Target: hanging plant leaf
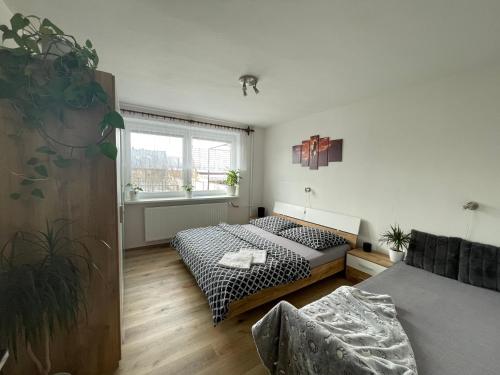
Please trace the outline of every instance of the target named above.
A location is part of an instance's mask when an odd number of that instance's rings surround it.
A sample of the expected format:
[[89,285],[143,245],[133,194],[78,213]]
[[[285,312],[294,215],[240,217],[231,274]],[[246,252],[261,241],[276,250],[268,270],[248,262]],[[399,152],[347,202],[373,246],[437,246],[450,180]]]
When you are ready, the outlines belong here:
[[45,26],[41,26],[39,30],[42,35],[49,36],[54,34],[54,31],[52,29]]
[[91,144],[89,145],[88,145],[85,151],[85,154],[86,158],[92,158],[100,154],[101,152],[101,150],[99,146],[95,144]]
[[[8,29],[5,31],[1,30],[3,31],[2,39],[2,42],[9,39],[13,39],[15,33]],[[6,25],[1,25],[4,26]]]
[[39,165],[34,168],[34,169],[40,176],[44,177],[48,177],[48,173],[47,168],[43,165]]
[[68,159],[61,157],[63,156],[58,155],[57,158],[58,159],[53,160],[53,163],[59,168],[68,168],[72,166],[76,161],[75,159]]
[[55,155],[56,153],[56,152],[47,146],[42,146],[36,149],[37,152],[49,155]]
[[124,129],[124,121],[122,116],[116,111],[112,111],[107,113],[104,117],[103,121],[114,128]]
[[107,103],[108,99],[108,95],[107,94],[101,85],[97,82],[91,82],[89,87],[95,97],[99,100],[104,103]]
[[36,53],[40,53],[41,52],[37,42],[33,41],[35,40],[29,39],[25,39],[24,42],[25,45],[32,51]]
[[44,199],[44,195],[42,191],[41,190],[37,188],[37,189],[32,190],[31,195],[41,199]]
[[30,24],[29,20],[19,13],[17,13],[10,19],[11,27],[12,25],[12,30],[15,31],[22,29]]
[[115,145],[109,142],[104,142],[99,145],[99,146],[101,153],[109,158],[113,160],[116,160],[117,154],[117,149]]
[[23,179],[20,184],[23,186],[26,186],[34,184],[34,180],[32,179]]
[[11,195],[10,193],[10,198],[14,200],[16,200],[20,199],[21,195],[20,193],[12,193]]
[[[26,16],[16,13],[11,19],[10,25],[0,25],[3,40],[9,40],[13,46],[0,49],[0,99],[5,99],[18,110],[22,125],[17,127],[9,136],[20,145],[19,141],[25,130],[35,130],[46,141],[45,145],[36,149],[36,154],[25,162],[34,170],[36,177],[27,177],[19,183],[29,186],[37,183],[37,178],[49,177],[47,159],[58,168],[67,168],[77,163],[77,159],[67,159],[61,155],[75,152],[88,158],[101,154],[113,160],[117,158],[117,149],[113,142],[104,139],[112,129],[124,129],[124,121],[119,112],[111,110],[110,97],[100,83],[96,81],[95,72],[100,61],[91,41],[87,39],[80,45],[74,37],[64,32],[49,20],[30,15]],[[107,110],[101,122],[93,124],[97,132],[101,131],[102,135],[84,147],[80,144],[65,144],[64,139],[54,139],[60,134],[50,134],[45,127],[56,120],[62,128],[66,126],[65,111],[77,109],[86,110],[98,105]],[[41,197],[44,192],[34,189],[31,195]],[[43,45],[49,48],[49,54],[40,53]],[[79,123],[75,126],[87,126],[87,124]],[[71,131],[72,127],[67,126],[64,130]],[[68,153],[63,152],[62,148],[69,149]],[[41,154],[49,157],[40,157]]]
[[41,26],[48,27],[52,29],[57,35],[61,35],[65,33],[48,19],[43,19]]
[[101,135],[104,135],[109,128],[110,127],[104,120],[99,123],[99,127],[101,131]]

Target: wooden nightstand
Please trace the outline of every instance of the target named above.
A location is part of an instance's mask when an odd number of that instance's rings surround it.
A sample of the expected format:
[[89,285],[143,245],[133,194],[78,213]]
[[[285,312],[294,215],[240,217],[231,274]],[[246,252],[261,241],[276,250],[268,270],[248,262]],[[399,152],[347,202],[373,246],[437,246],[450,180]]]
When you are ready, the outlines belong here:
[[393,264],[390,260],[388,255],[378,252],[365,252],[361,249],[354,249],[347,252],[346,261],[346,276],[349,281],[357,283],[362,281],[385,270],[393,265]]

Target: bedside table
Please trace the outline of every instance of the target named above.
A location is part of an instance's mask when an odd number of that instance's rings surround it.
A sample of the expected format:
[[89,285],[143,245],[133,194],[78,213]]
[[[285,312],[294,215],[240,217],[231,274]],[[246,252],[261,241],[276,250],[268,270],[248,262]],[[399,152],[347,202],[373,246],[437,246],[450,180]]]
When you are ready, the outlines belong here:
[[347,252],[346,261],[346,277],[349,281],[357,283],[362,281],[385,270],[393,265],[388,256],[389,255],[374,251],[370,252],[366,252],[361,249],[354,249]]

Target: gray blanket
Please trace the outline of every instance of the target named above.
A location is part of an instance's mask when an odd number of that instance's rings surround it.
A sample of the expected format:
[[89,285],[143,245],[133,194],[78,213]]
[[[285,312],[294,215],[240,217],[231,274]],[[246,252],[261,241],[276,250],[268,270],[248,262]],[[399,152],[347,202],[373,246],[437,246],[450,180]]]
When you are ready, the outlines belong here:
[[312,374],[387,374],[416,375],[417,371],[413,352],[407,336],[396,317],[396,310],[390,296],[373,294],[351,287],[344,286],[319,300],[299,310],[283,300],[252,327],[253,336],[261,359],[271,374],[301,375]]

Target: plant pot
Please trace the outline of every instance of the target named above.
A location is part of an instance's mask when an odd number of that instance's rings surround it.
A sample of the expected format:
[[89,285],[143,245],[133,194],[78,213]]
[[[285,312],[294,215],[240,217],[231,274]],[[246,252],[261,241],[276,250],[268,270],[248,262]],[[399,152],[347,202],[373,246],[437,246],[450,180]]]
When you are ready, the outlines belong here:
[[404,252],[400,251],[395,251],[397,250],[390,249],[389,251],[389,255],[391,262],[395,263],[399,262],[403,259],[404,255]]
[[228,184],[227,189],[227,194],[230,196],[235,196],[236,194],[236,186],[229,186]]
[[42,40],[42,53],[47,53],[50,43],[53,43],[50,50],[50,54],[46,56],[48,60],[54,60],[58,57],[63,56],[71,52],[73,47],[65,41],[61,40],[56,40],[56,38],[51,38],[51,40]]
[[129,192],[129,198],[131,201],[135,201],[138,200],[138,192],[132,190],[130,191]]
[[192,191],[185,191],[185,198],[191,199],[192,197]]

